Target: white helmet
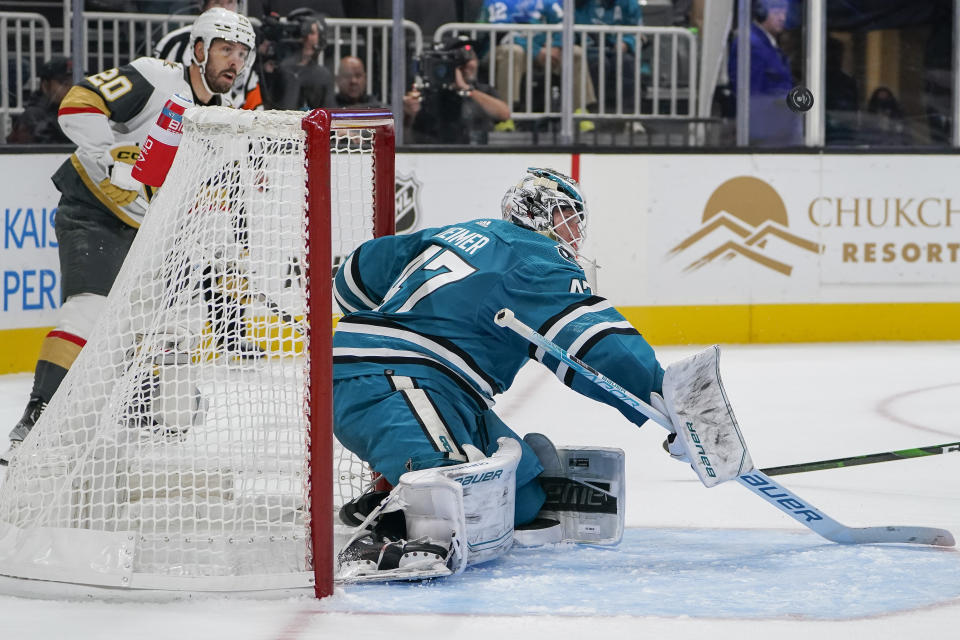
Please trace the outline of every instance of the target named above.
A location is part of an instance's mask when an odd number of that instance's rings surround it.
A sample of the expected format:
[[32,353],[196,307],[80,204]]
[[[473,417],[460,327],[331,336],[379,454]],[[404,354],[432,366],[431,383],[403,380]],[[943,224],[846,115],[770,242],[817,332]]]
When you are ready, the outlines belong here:
[[[201,14],[192,25],[190,36],[190,61],[199,67],[202,78],[209,55],[210,46],[213,40],[218,38],[231,42],[239,43],[248,47],[249,52],[244,64],[239,73],[253,65],[256,49],[256,37],[252,24],[247,17],[235,12],[219,7],[214,7]],[[204,47],[204,62],[199,62],[194,58],[194,47],[197,39],[202,40]]]
[[[578,182],[556,170],[545,168],[528,168],[527,173],[520,182],[505,193],[501,205],[503,218],[518,225],[538,232],[560,242],[577,256],[584,239],[587,213],[584,199]],[[559,220],[555,220],[553,211],[559,207],[562,216]],[[567,233],[556,231],[560,227],[567,227]],[[572,235],[572,241],[567,239]]]

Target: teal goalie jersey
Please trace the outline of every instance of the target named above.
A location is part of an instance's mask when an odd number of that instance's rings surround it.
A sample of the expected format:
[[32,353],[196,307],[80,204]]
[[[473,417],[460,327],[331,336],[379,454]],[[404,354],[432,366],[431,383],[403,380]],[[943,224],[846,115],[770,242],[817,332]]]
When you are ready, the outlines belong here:
[[618,408],[631,421],[640,424],[643,418],[568,369],[565,365],[532,346],[520,336],[493,323],[495,313],[504,307],[513,310],[518,318],[644,400],[661,388],[663,371],[650,345],[607,300],[592,293],[583,271],[572,254],[557,241],[502,220],[484,219],[424,230],[408,235],[382,237],[364,243],[345,260],[335,277],[334,296],[344,315],[336,329],[333,353],[335,379],[383,373],[414,377],[441,377],[471,399],[479,411],[492,406],[496,395],[509,387],[520,368],[532,357],[547,366],[563,383],[582,394]]

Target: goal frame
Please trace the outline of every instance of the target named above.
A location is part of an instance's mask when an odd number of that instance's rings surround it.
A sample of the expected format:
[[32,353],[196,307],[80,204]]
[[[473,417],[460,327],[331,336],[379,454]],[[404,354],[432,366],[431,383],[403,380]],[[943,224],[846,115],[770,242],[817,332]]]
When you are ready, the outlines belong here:
[[[373,181],[373,236],[393,235],[395,228],[395,138],[392,111],[379,109],[316,109],[303,119],[302,126],[306,134],[305,156],[307,179],[307,289],[310,354],[308,413],[310,436],[307,454],[310,459],[310,493],[311,517],[309,523],[316,597],[322,598],[333,594],[334,587],[333,440],[332,378],[333,374],[332,343],[332,328],[328,328],[333,315],[331,281],[325,274],[331,273],[333,262],[330,236],[332,219],[330,134],[337,129],[373,129]],[[321,280],[314,280],[310,272],[319,265]],[[321,291],[314,291],[314,282],[321,282]]]
[[[84,597],[121,601],[165,601],[203,596],[283,597],[312,590],[318,599],[334,594],[335,549],[345,534],[334,510],[376,480],[376,474],[336,442],[333,432],[333,267],[361,242],[395,232],[394,117],[388,109],[316,110],[312,112],[239,112],[220,107],[194,108],[167,190],[159,192],[156,215],[141,229],[118,278],[88,344],[24,446],[15,455],[0,488],[0,593],[33,597]],[[261,353],[246,361],[215,344],[214,311],[203,291],[230,286],[237,303],[261,313],[233,335],[249,335]],[[209,262],[237,260],[230,249],[269,269],[215,286]],[[225,398],[235,402],[238,391],[252,394],[259,412],[248,416],[224,412]],[[129,410],[162,387],[159,397],[176,399],[136,415]],[[257,395],[258,376],[275,374],[281,393]],[[293,263],[277,261],[277,254],[294,246]],[[266,249],[250,257],[249,239]],[[219,405],[206,402],[202,394],[223,396]],[[248,226],[243,217],[249,216],[271,225]],[[229,145],[201,142],[222,135]],[[290,288],[289,299],[269,297]]]

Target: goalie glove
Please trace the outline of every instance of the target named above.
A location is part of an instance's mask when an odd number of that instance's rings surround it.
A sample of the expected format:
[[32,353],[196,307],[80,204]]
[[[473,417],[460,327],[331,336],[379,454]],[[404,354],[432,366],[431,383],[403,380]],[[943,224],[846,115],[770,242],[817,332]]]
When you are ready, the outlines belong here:
[[[677,435],[674,427],[674,431],[670,433],[663,443],[663,449],[675,460],[685,463],[690,464],[690,459],[684,447],[682,440],[677,440]],[[663,397],[655,392],[651,392],[651,396],[650,405],[661,413],[669,418],[670,414]]]
[[707,488],[731,480],[755,468],[753,464],[720,377],[719,368],[719,347],[713,346],[668,366],[664,372],[662,405],[666,408],[675,432],[674,448],[668,440],[667,447],[673,454],[676,445],[680,445],[695,472]]
[[675,460],[689,464],[690,462],[689,456],[685,450],[681,441],[677,440],[677,433],[670,433],[663,443],[664,450]]

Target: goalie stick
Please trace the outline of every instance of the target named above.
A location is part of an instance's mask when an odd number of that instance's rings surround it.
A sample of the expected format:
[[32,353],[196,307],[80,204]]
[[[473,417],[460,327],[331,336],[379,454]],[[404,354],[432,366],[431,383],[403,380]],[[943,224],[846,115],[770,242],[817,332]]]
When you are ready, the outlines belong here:
[[[833,542],[846,544],[883,543],[908,543],[941,546],[954,546],[954,538],[949,531],[937,528],[910,526],[848,527],[838,522],[773,480],[761,470],[755,470],[739,475],[738,481],[749,490],[816,533]],[[517,319],[510,309],[502,309],[495,314],[494,321],[498,326],[509,328],[536,346],[547,352],[636,411],[672,432],[673,426],[667,417],[619,385]]]
[[763,473],[771,476],[820,470],[839,468],[876,463],[880,462],[924,457],[949,453],[960,453],[960,442],[953,442],[937,445],[920,447],[826,460],[786,465],[762,469]]

